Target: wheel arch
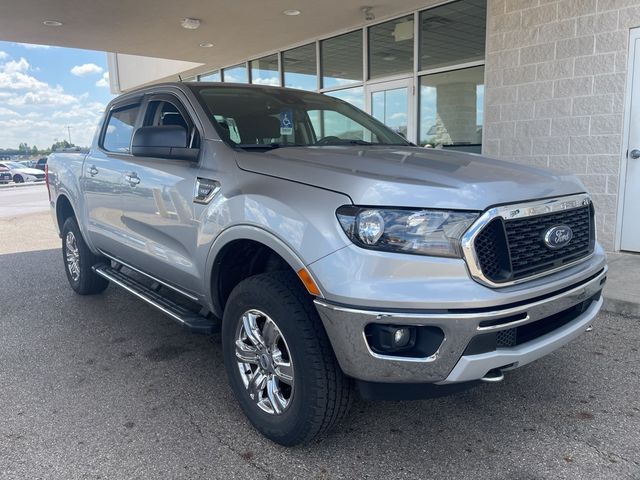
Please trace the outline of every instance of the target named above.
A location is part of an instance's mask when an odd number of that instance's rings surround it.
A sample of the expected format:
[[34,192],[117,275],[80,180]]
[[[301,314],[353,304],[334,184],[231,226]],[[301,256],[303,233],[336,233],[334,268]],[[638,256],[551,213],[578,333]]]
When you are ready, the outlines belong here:
[[88,234],[87,227],[84,223],[78,202],[74,201],[74,196],[69,193],[66,189],[61,189],[56,197],[54,209],[55,221],[58,228],[58,232],[61,236],[62,231],[62,227],[66,219],[72,216],[75,218],[81,233],[86,244],[93,253],[97,253]]
[[[238,225],[227,229],[217,237],[212,246],[207,259],[207,274],[206,283],[210,297],[209,300],[214,313],[221,316],[227,299],[233,287],[246,278],[255,274],[280,269],[288,268],[297,274],[301,269],[305,269],[320,291],[319,297],[323,297],[322,290],[317,281],[305,267],[304,263],[294,250],[272,233],[261,228],[249,225]],[[238,271],[229,272],[229,268],[234,265],[239,267]]]
[[55,205],[55,214],[59,232],[62,232],[62,228],[66,219],[70,217],[74,217],[77,222],[78,218],[76,212],[69,198],[64,194],[60,194],[57,198]]

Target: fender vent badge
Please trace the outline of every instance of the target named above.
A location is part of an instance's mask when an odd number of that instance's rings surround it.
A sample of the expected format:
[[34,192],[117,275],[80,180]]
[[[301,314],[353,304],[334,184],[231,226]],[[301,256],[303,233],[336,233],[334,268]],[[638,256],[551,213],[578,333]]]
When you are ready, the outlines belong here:
[[196,180],[194,192],[194,202],[201,204],[208,204],[215,196],[219,192],[221,185],[218,181],[205,178],[198,177]]

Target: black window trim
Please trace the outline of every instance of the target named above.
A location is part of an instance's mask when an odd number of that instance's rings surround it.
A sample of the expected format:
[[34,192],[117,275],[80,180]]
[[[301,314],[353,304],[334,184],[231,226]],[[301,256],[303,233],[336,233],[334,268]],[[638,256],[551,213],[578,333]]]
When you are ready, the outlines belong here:
[[137,98],[130,98],[114,104],[110,107],[105,117],[99,137],[98,146],[101,151],[106,154],[111,154],[128,156],[132,156],[131,152],[131,142],[133,138],[133,133],[131,138],[128,152],[118,152],[109,150],[104,147],[104,141],[109,123],[112,116],[115,112],[138,107],[139,109],[134,126],[134,133],[136,128],[138,128],[141,116],[140,116],[143,110],[143,100],[142,96]]

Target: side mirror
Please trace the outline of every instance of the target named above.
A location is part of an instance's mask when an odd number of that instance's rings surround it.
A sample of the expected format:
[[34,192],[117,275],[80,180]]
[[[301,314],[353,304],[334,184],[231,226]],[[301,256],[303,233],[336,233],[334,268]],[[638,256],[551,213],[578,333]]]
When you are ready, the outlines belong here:
[[176,125],[168,125],[166,126],[150,126],[138,128],[134,133],[132,141],[131,153],[135,156],[146,157],[155,157],[171,159],[180,159],[192,161],[198,161],[199,148],[188,148],[187,139],[187,132],[184,127]]

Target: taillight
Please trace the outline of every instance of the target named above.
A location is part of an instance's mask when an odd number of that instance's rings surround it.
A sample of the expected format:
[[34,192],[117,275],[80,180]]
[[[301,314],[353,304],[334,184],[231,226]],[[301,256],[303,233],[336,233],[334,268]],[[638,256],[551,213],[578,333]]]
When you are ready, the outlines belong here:
[[49,201],[51,201],[51,194],[50,190],[49,179],[48,164],[45,164],[45,171],[44,169],[45,175],[45,182],[47,187],[48,197]]

